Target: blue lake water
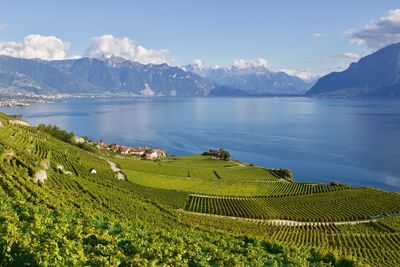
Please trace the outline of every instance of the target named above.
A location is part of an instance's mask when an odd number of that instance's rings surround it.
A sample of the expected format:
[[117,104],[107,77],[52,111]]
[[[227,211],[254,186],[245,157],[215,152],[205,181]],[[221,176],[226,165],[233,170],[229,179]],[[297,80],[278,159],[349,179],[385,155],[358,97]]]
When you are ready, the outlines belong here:
[[103,139],[106,143],[117,143],[129,145],[147,145],[166,149],[170,155],[186,155],[203,152],[209,149],[222,147],[228,149],[235,158],[242,161],[268,167],[286,167],[292,169],[297,181],[326,183],[335,180],[356,186],[372,186],[388,190],[400,191],[400,100],[333,100],[298,98],[160,98],[108,98],[74,99],[52,104],[38,104],[25,108],[4,108],[0,110],[12,114],[19,114],[32,124],[51,123],[80,135],[86,135],[95,140]]

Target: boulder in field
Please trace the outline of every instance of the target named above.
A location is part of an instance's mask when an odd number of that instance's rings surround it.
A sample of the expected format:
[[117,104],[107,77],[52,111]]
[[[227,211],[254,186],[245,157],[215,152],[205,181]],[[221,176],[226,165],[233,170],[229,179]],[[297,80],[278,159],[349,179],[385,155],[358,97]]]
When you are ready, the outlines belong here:
[[36,172],[33,178],[33,182],[38,183],[44,183],[45,180],[47,180],[47,174],[45,170],[40,170]]

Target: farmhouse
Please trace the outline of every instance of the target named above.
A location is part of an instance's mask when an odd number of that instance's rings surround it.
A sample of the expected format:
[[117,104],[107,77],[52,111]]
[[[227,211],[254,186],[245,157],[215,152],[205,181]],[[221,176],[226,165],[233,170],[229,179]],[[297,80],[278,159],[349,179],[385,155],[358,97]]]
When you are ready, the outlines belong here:
[[164,150],[156,149],[149,149],[145,150],[143,155],[141,156],[145,159],[150,160],[156,159],[162,157],[164,157],[166,154]]
[[142,157],[144,159],[156,159],[160,157],[166,156],[166,152],[165,150],[149,148],[150,147],[133,147],[123,146],[116,144],[106,144],[101,140],[95,145],[100,149],[104,149],[108,150],[125,155],[138,155]]

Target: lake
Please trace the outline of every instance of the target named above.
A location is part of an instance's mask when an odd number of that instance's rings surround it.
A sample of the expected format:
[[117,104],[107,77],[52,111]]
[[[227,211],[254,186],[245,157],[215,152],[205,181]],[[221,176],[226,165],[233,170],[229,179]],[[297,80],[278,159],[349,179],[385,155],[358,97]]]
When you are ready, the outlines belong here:
[[61,102],[49,104],[38,104],[23,108],[4,108],[0,110],[12,114],[18,114],[32,124],[47,123],[55,124],[78,135],[87,135],[93,140],[103,139],[107,143],[116,143],[135,146],[147,145],[166,149],[170,155],[186,155],[204,152],[209,149],[222,148],[229,150],[235,159],[262,166],[276,168],[280,167],[289,168],[294,172],[296,181],[328,183],[333,180],[357,186],[372,186],[387,190],[400,191],[400,100],[336,100],[300,98],[169,98],[162,97],[147,98],[89,98],[71,99]]

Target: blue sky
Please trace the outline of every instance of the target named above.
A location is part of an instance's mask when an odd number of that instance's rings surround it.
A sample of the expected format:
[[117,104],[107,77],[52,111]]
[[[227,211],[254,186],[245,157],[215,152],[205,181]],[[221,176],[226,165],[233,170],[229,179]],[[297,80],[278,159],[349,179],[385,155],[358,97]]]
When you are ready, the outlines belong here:
[[[228,1],[180,1],[176,0],[164,1],[74,1],[23,1],[0,1],[0,54],[13,53],[14,56],[30,57],[27,41],[42,45],[41,41],[49,43],[46,51],[37,51],[37,57],[58,59],[84,55],[99,56],[99,47],[109,42],[113,42],[113,49],[109,48],[106,53],[115,53],[145,63],[163,61],[178,65],[190,64],[196,59],[201,59],[205,66],[228,66],[238,59],[252,60],[262,58],[267,60],[269,68],[274,70],[301,71],[316,75],[342,69],[360,56],[367,54],[383,46],[370,38],[398,41],[400,32],[387,38],[382,31],[387,30],[385,18],[390,22],[397,23],[397,13],[391,17],[390,12],[400,7],[400,1],[360,1]],[[378,24],[380,33],[370,32],[366,25],[371,22]],[[57,48],[51,43],[54,39],[42,39],[53,35],[59,41]],[[35,33],[35,38],[28,39],[23,43],[24,38]],[[130,45],[137,50],[121,51]],[[92,39],[107,34],[113,37]],[[138,56],[138,44],[143,48]],[[48,49],[62,49],[55,52]],[[121,40],[122,36],[130,39]]]

